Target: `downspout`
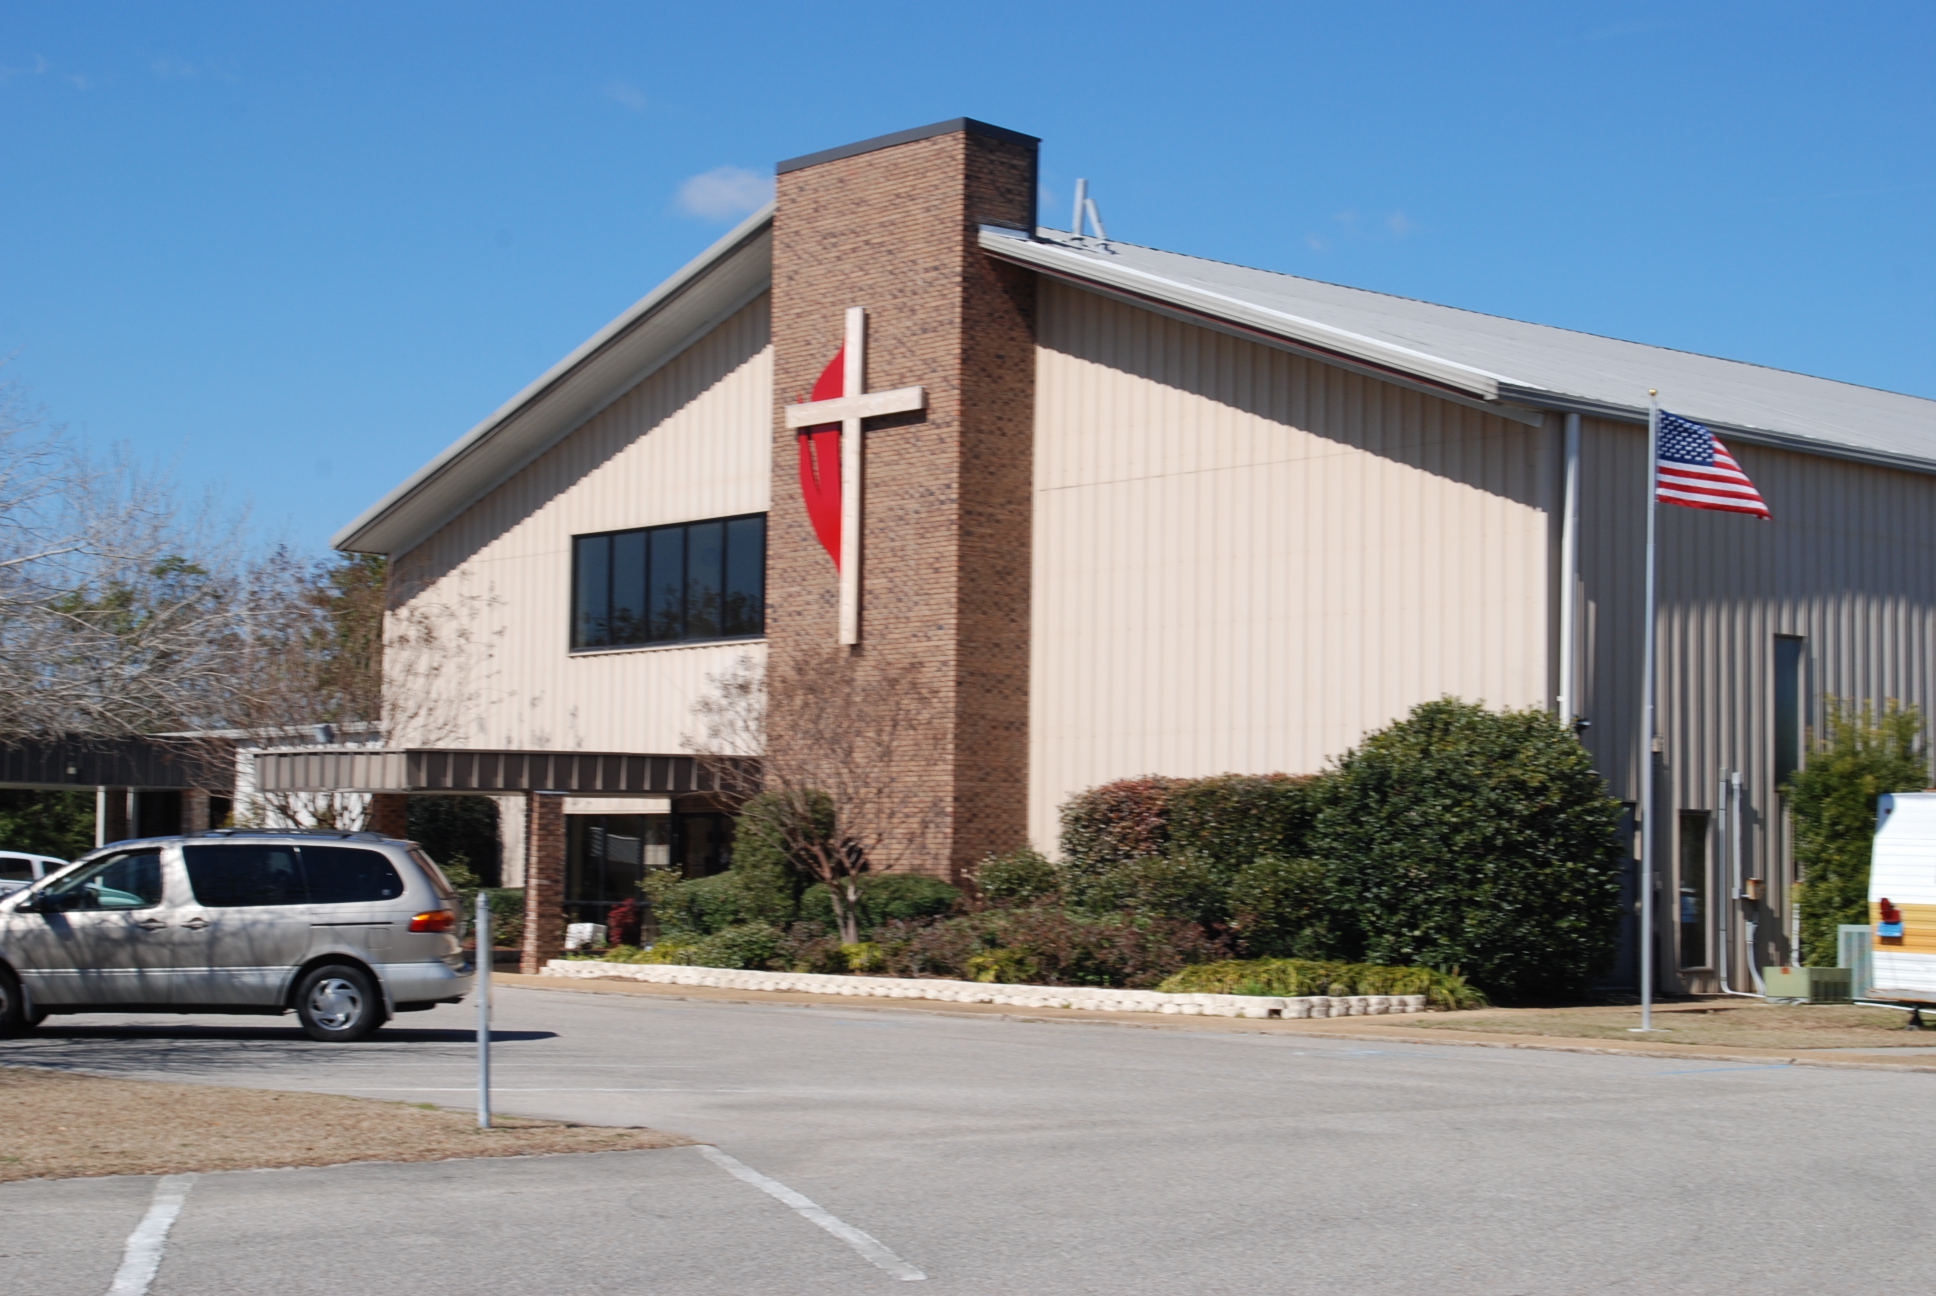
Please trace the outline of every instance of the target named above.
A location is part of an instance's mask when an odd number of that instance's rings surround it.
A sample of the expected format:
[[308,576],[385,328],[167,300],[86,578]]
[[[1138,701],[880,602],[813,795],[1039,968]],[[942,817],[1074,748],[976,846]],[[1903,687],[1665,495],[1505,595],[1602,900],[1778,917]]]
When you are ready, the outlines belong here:
[[1564,429],[1564,465],[1561,549],[1558,719],[1571,728],[1578,716],[1577,681],[1577,618],[1576,595],[1578,559],[1579,483],[1581,434],[1580,414],[1566,413]]
[[1731,959],[1731,928],[1728,917],[1740,904],[1747,933],[1746,958],[1758,986],[1761,982],[1758,973],[1753,973],[1755,924],[1747,917],[1741,873],[1741,799],[1743,795],[1743,779],[1738,771],[1722,777],[1719,788],[1721,811],[1720,820],[1723,837],[1722,869],[1724,881],[1719,950],[1719,981],[1722,994],[1744,997],[1765,997],[1758,992],[1744,992],[1731,989],[1729,974]]
[[[1744,861],[1741,832],[1744,785],[1742,774],[1736,770],[1731,777],[1733,791],[1730,810],[1732,817],[1731,838],[1734,857],[1734,869],[1741,891],[1746,893]],[[1755,987],[1755,994],[1765,997],[1765,986],[1755,955],[1758,924],[1753,917],[1758,900],[1744,894],[1740,897],[1744,902],[1744,914],[1746,933],[1746,956],[1750,975]]]

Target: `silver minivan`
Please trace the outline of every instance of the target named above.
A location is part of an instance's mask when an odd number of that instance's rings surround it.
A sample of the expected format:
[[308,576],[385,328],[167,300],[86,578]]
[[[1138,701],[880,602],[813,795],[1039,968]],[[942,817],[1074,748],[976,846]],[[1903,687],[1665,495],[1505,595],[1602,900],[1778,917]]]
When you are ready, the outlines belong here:
[[217,830],[206,834],[114,842],[22,892],[0,897],[0,1035],[30,1029],[50,1014],[90,1012],[297,1014],[304,1030],[316,1040],[346,1042],[365,1038],[394,1014],[461,1001],[475,976],[461,949],[458,901],[448,881],[421,847],[373,833]]

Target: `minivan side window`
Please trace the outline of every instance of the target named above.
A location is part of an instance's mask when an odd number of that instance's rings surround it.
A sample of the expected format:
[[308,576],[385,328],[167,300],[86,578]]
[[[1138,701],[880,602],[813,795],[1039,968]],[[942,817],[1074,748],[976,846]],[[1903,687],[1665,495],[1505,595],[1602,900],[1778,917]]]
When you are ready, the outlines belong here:
[[13,881],[34,881],[32,862],[24,856],[10,855],[0,855],[0,880]]
[[401,877],[386,856],[380,852],[360,848],[304,845],[302,849],[303,866],[308,882],[311,903],[320,904],[371,903],[399,898],[405,889]]
[[296,847],[288,845],[184,845],[183,852],[194,900],[205,907],[218,908],[301,905],[307,900]]
[[61,879],[45,889],[42,895],[56,901],[51,907],[65,911],[141,909],[160,905],[162,897],[162,880],[159,851],[151,849],[116,854],[94,862]]

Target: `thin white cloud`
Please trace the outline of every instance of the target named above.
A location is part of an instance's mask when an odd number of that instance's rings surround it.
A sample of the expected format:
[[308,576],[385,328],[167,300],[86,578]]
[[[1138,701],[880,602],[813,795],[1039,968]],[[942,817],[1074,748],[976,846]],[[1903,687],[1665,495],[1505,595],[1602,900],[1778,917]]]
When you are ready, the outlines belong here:
[[1305,240],[1314,252],[1327,252],[1331,246],[1330,241],[1314,233],[1305,235]]
[[80,91],[88,91],[92,85],[91,79],[79,74],[68,74],[66,79]]
[[713,221],[728,221],[745,215],[759,208],[772,197],[774,186],[773,178],[743,168],[729,165],[719,167],[688,179],[681,185],[676,198],[676,206],[683,214]]
[[0,67],[0,85],[16,76],[29,75],[43,75],[51,69],[45,57],[37,54],[32,65],[21,67]]
[[645,94],[635,86],[622,80],[615,80],[604,86],[603,93],[606,98],[625,107],[642,112],[649,105]]
[[152,74],[162,78],[185,77],[193,77],[199,74],[203,69],[180,58],[167,54],[162,54],[151,57],[149,64]]
[[1398,237],[1403,238],[1417,231],[1420,227],[1417,223],[1408,218],[1402,211],[1395,211],[1386,219],[1385,224],[1392,234]]

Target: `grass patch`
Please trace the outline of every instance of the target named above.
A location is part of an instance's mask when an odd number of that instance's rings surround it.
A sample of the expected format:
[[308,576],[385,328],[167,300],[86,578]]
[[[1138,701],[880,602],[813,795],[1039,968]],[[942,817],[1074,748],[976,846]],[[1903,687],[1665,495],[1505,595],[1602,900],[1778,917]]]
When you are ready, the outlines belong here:
[[1641,1035],[1630,1030],[1641,1022],[1638,1006],[1601,1006],[1546,1009],[1496,1009],[1429,1018],[1381,1017],[1380,1024],[1427,1029],[1773,1049],[1802,1049],[1868,1047],[1880,1049],[1936,1045],[1936,1031],[1904,1030],[1905,1012],[1845,1005],[1784,1005],[1745,1001],[1704,1000],[1655,1006],[1655,1034]]
[[357,1161],[424,1161],[456,1158],[622,1150],[689,1145],[695,1140],[650,1129],[589,1126],[517,1117],[497,1117],[498,1129],[478,1130],[474,1113],[341,1096],[109,1078],[26,1067],[0,1067],[0,1129],[5,1129],[0,1181],[115,1175],[140,1175],[338,1164]]

